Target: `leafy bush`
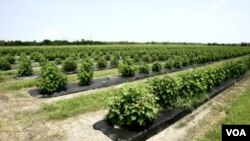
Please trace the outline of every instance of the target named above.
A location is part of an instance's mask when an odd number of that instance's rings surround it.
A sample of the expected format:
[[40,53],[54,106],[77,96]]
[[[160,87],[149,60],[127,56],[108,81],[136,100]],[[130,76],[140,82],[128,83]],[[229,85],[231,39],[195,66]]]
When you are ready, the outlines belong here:
[[43,58],[43,55],[42,54],[37,52],[32,52],[34,53],[30,54],[30,59],[34,60],[35,62],[39,62],[42,56]]
[[121,90],[111,95],[113,96],[109,98],[108,105],[109,112],[107,116],[107,120],[113,125],[117,125],[121,127],[126,128],[133,130],[139,130],[144,129],[144,128],[149,126],[156,117],[158,110],[159,110],[158,105],[155,100],[155,97],[146,90],[144,89],[134,88],[132,88],[128,90]]
[[139,73],[148,74],[149,72],[149,68],[150,70],[149,66],[149,64],[148,66],[145,62],[142,66],[141,64],[138,69],[139,69]]
[[99,68],[103,68],[107,67],[107,60],[103,59],[105,58],[100,58],[97,62],[97,67]]
[[18,76],[29,76],[33,74],[33,72],[30,59],[26,56],[22,56],[20,59],[18,69],[17,67],[17,72]]
[[48,61],[44,56],[41,56],[39,60],[39,64],[42,68]]
[[0,57],[0,70],[10,70],[11,68],[11,66],[8,60],[4,57]]
[[143,63],[144,62],[148,62],[146,63],[150,62],[150,56],[149,55],[146,55],[142,56]]
[[113,57],[111,60],[111,66],[116,68],[117,66],[118,68],[119,61],[120,60],[116,57]]
[[172,61],[174,67],[177,68],[181,68],[179,67],[183,66],[183,58],[179,56],[175,56],[173,59],[173,63]]
[[174,106],[174,102],[175,103],[178,96],[179,87],[177,82],[174,78],[167,76],[163,77],[165,78],[158,78],[152,79],[149,83],[151,87],[151,91],[158,99],[157,98],[157,103],[164,109],[168,106]]
[[60,58],[56,58],[55,61],[56,66],[57,65],[62,64],[62,60]]
[[131,77],[135,75],[135,73],[136,69],[131,60],[124,60],[123,63],[119,64],[118,68],[119,74],[120,72],[122,76],[127,77]]
[[172,69],[173,65],[173,61],[170,59],[166,61],[164,65],[165,69]]
[[162,66],[161,63],[157,62],[155,62],[152,66],[152,71],[159,72],[162,70]]
[[8,54],[4,56],[8,61],[10,64],[14,64],[15,62],[15,57],[12,55]]
[[84,86],[89,85],[93,77],[93,71],[92,66],[93,66],[90,61],[85,61],[87,60],[83,61],[81,66],[78,72],[79,85],[82,86]]
[[66,59],[63,63],[62,70],[66,72],[75,71],[77,67],[77,65],[76,61],[72,58],[70,58],[70,57]]
[[41,76],[39,77],[37,82],[37,86],[41,94],[46,94],[50,95],[54,93],[55,92],[59,91],[64,90],[66,89],[67,81],[68,83],[67,78],[64,74],[59,71],[57,67],[53,64],[48,62],[42,68]]
[[[179,88],[177,100],[175,104],[176,107],[189,107],[197,103],[204,98],[205,98],[205,96],[207,89],[206,83],[203,82],[203,76],[193,72],[189,72],[191,73],[186,73],[178,76],[177,82],[179,86]],[[204,75],[206,75],[205,73]]]

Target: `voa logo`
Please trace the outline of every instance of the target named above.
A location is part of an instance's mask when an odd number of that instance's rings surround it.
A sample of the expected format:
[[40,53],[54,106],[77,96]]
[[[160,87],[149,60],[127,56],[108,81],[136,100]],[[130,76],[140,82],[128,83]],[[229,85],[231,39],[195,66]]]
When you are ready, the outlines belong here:
[[244,129],[238,130],[240,129],[226,129],[226,132],[228,136],[232,136],[230,135],[237,136],[246,136],[246,133]]

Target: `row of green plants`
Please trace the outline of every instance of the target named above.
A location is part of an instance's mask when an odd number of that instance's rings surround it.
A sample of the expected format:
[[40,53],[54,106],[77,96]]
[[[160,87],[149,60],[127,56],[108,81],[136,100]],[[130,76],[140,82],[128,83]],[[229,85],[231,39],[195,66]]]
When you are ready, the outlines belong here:
[[0,55],[8,58],[12,58],[10,62],[18,62],[14,60],[23,53],[31,57],[30,58],[36,62],[40,62],[40,60],[44,58],[50,61],[54,61],[59,59],[64,60],[69,57],[74,57],[75,59],[86,58],[90,58],[96,61],[101,60],[109,61],[113,58],[123,59],[127,57],[133,58],[136,63],[142,61],[146,63],[150,62],[161,61],[165,61],[173,56],[180,56],[184,59],[188,57],[191,63],[198,61],[209,61],[206,59],[210,59],[210,61],[229,58],[238,56],[250,53],[250,48],[230,47],[189,47],[177,46],[173,47],[165,46],[147,46],[116,46],[108,47],[110,46],[94,47],[55,47],[51,48],[47,47],[43,48],[35,47],[16,47],[0,48]]
[[126,128],[132,130],[141,130],[146,128],[151,125],[156,118],[159,111],[166,110],[172,107],[176,107],[185,108],[190,107],[200,102],[201,100],[206,98],[206,94],[210,91],[216,86],[220,85],[227,80],[231,78],[236,78],[243,75],[250,67],[250,56],[245,57],[231,61],[226,62],[221,65],[198,70],[194,70],[183,74],[180,74],[174,77],[167,76],[153,79],[149,81],[145,87],[137,88],[129,88],[121,90],[112,94],[112,95],[108,101],[108,109],[107,120],[111,125],[118,126],[122,128]]
[[[50,95],[54,93],[59,91],[66,90],[68,81],[66,75],[59,70],[55,64],[50,62],[46,62],[42,67],[42,72],[40,76],[37,81],[37,87],[41,94],[48,95]],[[83,61],[81,66],[79,69],[77,74],[80,86],[85,86],[90,84],[92,80],[93,76],[93,68],[92,70],[93,63],[88,59],[87,59]]]

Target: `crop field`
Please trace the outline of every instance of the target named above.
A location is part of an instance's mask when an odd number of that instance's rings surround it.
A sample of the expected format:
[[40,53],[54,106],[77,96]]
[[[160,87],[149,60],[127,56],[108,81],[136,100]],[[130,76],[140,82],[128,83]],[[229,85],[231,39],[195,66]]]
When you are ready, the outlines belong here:
[[[240,103],[239,100],[244,100],[245,95],[249,95],[250,79],[250,47],[236,46],[179,45],[148,44],[120,45],[80,45],[58,46],[0,46],[0,140],[97,140],[124,140],[140,138],[139,140],[156,140],[160,133],[166,131],[169,125],[169,130],[173,126],[189,116],[199,107],[203,106],[212,101],[216,101],[220,95],[232,92],[227,97],[231,100],[223,99],[226,106],[221,106],[220,111],[234,109],[230,104],[234,103],[233,99],[240,97],[236,103]],[[219,131],[215,130],[202,136],[211,136]],[[215,118],[210,116],[215,108],[211,108],[206,117]],[[228,117],[225,121],[229,122],[234,117]],[[242,119],[249,124],[250,120]],[[141,135],[142,131],[149,135]],[[232,87],[235,91],[229,91]],[[250,102],[245,100],[246,105]],[[210,126],[215,127],[216,123]],[[161,129],[151,129],[153,127]],[[187,137],[192,140],[195,138]],[[156,127],[160,125],[165,127]]]

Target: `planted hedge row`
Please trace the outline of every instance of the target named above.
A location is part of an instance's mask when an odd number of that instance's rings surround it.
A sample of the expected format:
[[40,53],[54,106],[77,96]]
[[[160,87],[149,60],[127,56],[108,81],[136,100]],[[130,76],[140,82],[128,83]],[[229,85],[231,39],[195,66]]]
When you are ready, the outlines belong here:
[[132,59],[137,63],[141,62],[149,63],[159,61],[166,61],[171,60],[170,63],[173,67],[178,67],[187,65],[191,64],[208,62],[209,61],[213,61],[230,58],[244,55],[250,53],[250,48],[234,47],[204,47],[176,46],[172,47],[168,46],[142,46],[114,46],[110,47],[106,46],[96,47],[98,46],[90,47],[55,47],[51,48],[47,47],[42,48],[36,47],[16,47],[0,48],[0,52],[1,56],[5,57],[11,64],[15,63],[15,58],[17,58],[20,54],[24,53],[29,56],[32,61],[41,62],[45,59],[49,61],[55,61],[59,59],[64,60],[69,57],[73,57],[75,59],[73,60],[89,58],[96,61],[99,68],[107,67],[107,61],[110,61],[112,67],[117,67],[117,59],[119,60],[128,57]]
[[[54,63],[46,62],[45,63],[42,68],[42,72],[40,77],[38,79],[37,83],[37,87],[41,94],[48,95],[50,95],[56,92],[67,89],[67,86],[66,88],[68,81],[66,75],[64,74],[60,71],[59,70]],[[93,64],[89,59],[85,59],[87,60],[83,61],[81,67],[79,68],[77,76],[78,76],[79,84],[81,86],[85,86],[90,84],[92,80],[93,76],[93,70],[92,68]],[[68,64],[73,60],[74,59],[70,58]]]
[[184,74],[179,75],[175,77],[166,76],[163,78],[157,78],[149,81],[148,83],[149,85],[145,88],[136,88],[124,89],[114,93],[112,97],[110,97],[108,104],[109,112],[107,116],[107,119],[110,124],[115,125],[132,130],[140,130],[145,128],[151,125],[152,121],[156,118],[157,111],[166,109],[169,107],[183,107],[181,108],[189,107],[195,104],[205,98],[207,92],[208,92],[214,87],[219,85],[225,81],[231,78],[238,77],[244,74],[250,67],[250,56],[237,59],[232,61],[226,62],[219,66],[210,67],[203,69],[199,70],[195,70]]

